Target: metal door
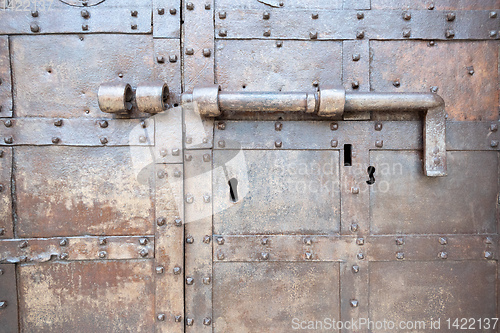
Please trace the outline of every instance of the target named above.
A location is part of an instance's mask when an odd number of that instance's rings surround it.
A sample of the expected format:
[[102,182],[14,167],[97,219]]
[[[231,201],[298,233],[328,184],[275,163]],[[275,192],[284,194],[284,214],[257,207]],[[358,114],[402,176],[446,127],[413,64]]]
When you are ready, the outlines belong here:
[[[0,6],[0,332],[214,332],[221,333],[319,331],[368,332],[450,332],[468,328],[483,332],[498,332],[500,294],[498,257],[500,212],[499,51],[500,1],[398,0],[236,0],[147,1],[89,0],[9,1]],[[420,95],[426,107],[411,102]],[[440,109],[430,116],[431,106]]]

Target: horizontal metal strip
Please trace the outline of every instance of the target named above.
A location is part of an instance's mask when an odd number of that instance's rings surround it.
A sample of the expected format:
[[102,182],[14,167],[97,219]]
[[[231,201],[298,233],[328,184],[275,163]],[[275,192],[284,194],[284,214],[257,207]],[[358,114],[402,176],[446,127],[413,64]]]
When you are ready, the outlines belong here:
[[71,261],[84,260],[99,260],[110,259],[114,260],[123,259],[134,259],[141,258],[145,259],[154,257],[154,236],[150,235],[144,236],[98,236],[39,238],[9,239],[0,239],[0,262],[14,263],[23,262],[45,262],[54,259]]
[[154,131],[154,117],[146,120],[134,119],[86,119],[76,118],[72,119],[34,118],[24,118],[2,119],[0,126],[0,145],[59,145],[82,146],[100,146],[104,145],[113,146],[151,146],[155,144]]
[[386,261],[406,260],[413,261],[450,260],[465,260],[498,259],[498,235],[463,235],[423,236],[414,235],[357,237],[347,236],[300,235],[214,235],[214,261],[222,262],[283,261],[347,261],[351,260]]
[[[316,149],[320,150],[329,149],[341,149],[346,144],[351,144],[357,147],[378,150],[413,150],[422,149],[422,123],[418,121],[382,121],[378,122],[370,121],[341,121],[337,122],[323,121],[219,121],[215,127],[215,149]],[[446,134],[447,140],[447,150],[498,150],[500,138],[499,126],[498,122],[447,122]]]
[[264,38],[309,39],[327,39],[331,40],[356,39],[431,39],[443,40],[458,39],[499,39],[499,24],[498,17],[490,17],[490,11],[455,11],[415,10],[411,11],[391,10],[372,10],[366,11],[344,10],[321,11],[305,10],[293,10],[282,8],[269,9],[265,13],[261,10],[219,8],[216,16],[216,37],[233,39]]

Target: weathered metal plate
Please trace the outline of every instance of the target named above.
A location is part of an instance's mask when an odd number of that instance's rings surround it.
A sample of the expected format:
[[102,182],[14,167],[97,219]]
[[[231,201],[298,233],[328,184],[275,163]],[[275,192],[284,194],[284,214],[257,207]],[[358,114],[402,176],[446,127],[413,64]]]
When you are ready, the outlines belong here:
[[282,8],[279,10],[292,9],[301,10],[314,8],[319,10],[336,9],[342,9],[343,4],[342,0],[320,1],[322,0],[311,0],[306,2],[299,0],[259,0],[255,1],[249,0],[216,0],[216,6],[217,10],[227,8],[256,9],[266,10],[268,11],[274,8]]
[[176,0],[153,0],[153,36],[156,38],[163,38],[167,37],[172,38],[180,38],[181,12],[180,5],[180,1]]
[[0,308],[0,325],[2,332],[18,332],[18,312],[17,299],[18,301],[17,293],[16,272],[14,264],[0,264],[0,302],[5,302],[3,308]]
[[370,189],[370,207],[371,231],[375,234],[402,234],[477,233],[494,233],[497,227],[496,210],[498,191],[498,152],[447,152],[448,177],[430,178],[423,175],[421,156],[420,152],[371,151],[369,163],[375,167],[375,182]]
[[0,116],[5,117],[12,117],[12,97],[11,74],[10,56],[9,49],[9,40],[7,36],[0,36]]
[[[55,0],[51,1],[11,1],[6,10],[0,10],[0,33],[4,34],[75,33],[151,33],[151,0],[107,0],[96,6],[88,6],[84,8],[66,4],[61,1]],[[134,10],[137,14],[131,15]],[[88,15],[82,12],[86,11]],[[33,29],[36,25],[37,29]]]
[[[159,80],[167,83],[169,90],[168,107],[177,107],[181,100],[180,96],[181,92],[181,64],[180,41],[179,39],[154,39],[154,55],[155,63],[153,80]],[[167,13],[163,15],[171,15]]]
[[[27,118],[0,119],[4,124],[9,124],[9,127],[5,126],[0,126],[0,135],[4,140],[0,141],[0,145],[50,145],[73,146],[137,146],[139,150],[144,149],[139,146],[153,146],[155,143],[155,125],[154,121],[156,117],[144,120],[136,119],[79,119],[71,118],[67,119],[55,118],[45,118],[25,117]],[[12,143],[8,143],[7,137],[12,139]]]
[[342,87],[342,42],[311,42],[286,40],[279,42],[280,47],[275,40],[255,40],[251,41],[229,40],[219,40],[216,44],[216,75],[217,83],[221,85],[222,90],[237,91],[315,91],[315,86],[326,87],[331,86]]
[[448,151],[453,150],[496,150],[500,149],[497,145],[495,148],[495,142],[500,142],[500,131],[498,131],[500,124],[498,121],[486,122],[479,122],[475,121],[473,122],[447,122],[446,137]]
[[[496,318],[496,299],[495,289],[497,262],[493,261],[468,261],[458,262],[449,261],[440,263],[430,262],[370,262],[370,320],[375,321],[393,321],[397,326],[401,322],[414,324],[421,321],[425,324],[425,328],[421,326],[408,330],[414,332],[443,332],[458,331],[452,327],[448,329],[446,320],[450,317],[452,324],[455,318]],[[440,319],[441,324],[440,329],[430,329],[431,322]],[[388,332],[388,329],[374,328],[372,332]],[[480,329],[484,332],[493,332],[497,330],[490,329]]]
[[[434,46],[429,46],[428,41],[372,41],[370,45],[371,49],[371,68],[370,77],[372,90],[382,92],[427,92],[433,87],[438,87],[438,94],[444,98],[446,105],[446,111],[450,120],[498,120],[498,102],[499,98],[498,83],[498,43],[485,41],[463,42],[435,42]],[[396,81],[400,83],[398,87],[394,86]],[[468,72],[473,70],[473,76]]]
[[[339,156],[338,151],[243,151],[243,163],[231,163],[239,151],[229,150],[222,151],[216,150],[214,154],[214,233],[219,234],[329,234],[339,233],[340,223]],[[231,197],[228,182],[232,179],[237,179],[236,197]],[[308,203],[304,208],[304,197],[308,197]]]
[[[129,147],[19,147],[15,151],[14,164],[17,194],[16,192],[18,214],[17,233],[19,237],[37,237],[95,235],[144,235],[153,233],[154,207],[153,192],[151,188],[151,169],[143,169],[141,164],[135,164],[134,158],[140,158],[136,149],[132,155]],[[149,148],[144,148],[146,154]]]
[[[114,35],[100,34],[98,35],[81,36],[75,35],[13,36],[11,45],[14,79],[14,102],[16,106],[16,116],[21,117],[25,116],[42,117],[106,117],[110,115],[100,111],[97,98],[97,91],[101,83],[114,80],[121,80],[134,86],[141,82],[154,79],[154,71],[145,69],[153,67],[153,42],[151,36],[133,35]],[[131,117],[148,116],[150,114],[140,114],[134,106]],[[57,47],[47,47],[47,45],[57,45]]]
[[[343,58],[342,77],[344,89],[348,91],[359,91],[366,92],[370,91],[370,58],[369,41],[363,40],[359,40],[357,41],[343,41],[342,58]],[[348,120],[370,120],[370,112],[360,112],[358,113],[344,113],[343,119]]]
[[12,168],[12,148],[2,148],[0,151],[0,184],[1,188],[0,195],[0,203],[1,201],[0,210],[0,238],[12,238],[14,234],[13,218],[12,211],[12,194],[11,190]]
[[156,143],[154,148],[155,152],[154,159],[156,163],[182,163],[183,159],[183,132],[182,107],[175,107],[167,110],[154,116],[155,124],[155,139]]
[[117,260],[150,258],[154,258],[154,245],[155,241],[154,236],[100,236],[70,237],[14,239],[0,240],[0,262],[16,263],[23,262],[44,262],[57,259],[70,261],[89,260]]
[[77,262],[65,263],[48,263],[33,265],[22,265],[19,269],[19,307],[22,332],[95,332],[99,331],[114,332],[153,332],[154,326],[154,290],[152,261],[148,260],[134,261]]
[[289,332],[300,327],[301,321],[322,321],[326,318],[339,318],[339,263],[282,263],[274,262],[272,263],[215,263],[214,268],[214,332],[235,332],[242,333],[265,332]]
[[[494,10],[500,8],[500,2],[497,0],[438,0],[431,1],[427,0],[371,0],[371,5],[372,9],[416,9],[427,10],[431,8],[438,10]],[[428,6],[433,5],[433,7]]]

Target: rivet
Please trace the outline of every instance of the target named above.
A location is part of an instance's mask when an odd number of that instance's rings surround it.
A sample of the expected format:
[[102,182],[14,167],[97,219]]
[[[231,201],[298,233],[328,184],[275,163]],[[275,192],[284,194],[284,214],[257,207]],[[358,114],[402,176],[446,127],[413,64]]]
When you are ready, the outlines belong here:
[[147,257],[149,253],[147,249],[141,249],[139,253],[141,257]]
[[497,18],[497,12],[493,11],[489,13],[489,17],[493,19],[493,18]]
[[103,145],[108,143],[108,139],[105,137],[101,137],[100,140],[101,144],[103,144]]
[[358,253],[357,255],[357,259],[362,260],[365,258],[364,254],[362,253]]
[[163,217],[161,217],[157,219],[157,224],[158,226],[162,226],[166,224],[166,219]]
[[352,60],[355,61],[355,62],[360,60],[361,56],[360,54],[353,54],[352,56]]
[[484,258],[489,260],[493,259],[493,253],[490,251],[485,251],[484,254]]
[[263,36],[268,37],[272,36],[271,35],[271,31],[270,29],[266,29],[263,33]]
[[28,242],[25,240],[24,240],[20,242],[19,247],[20,248],[26,248],[28,246]]
[[402,33],[403,37],[407,38],[411,37],[411,29],[404,29]]
[[7,301],[3,300],[1,300],[0,303],[0,308],[6,308],[7,306]]
[[313,255],[312,254],[311,252],[306,252],[305,255],[305,259],[307,260],[311,260]]
[[499,143],[500,142],[496,140],[492,140],[490,144],[490,146],[494,148],[497,147],[498,147]]
[[225,19],[227,16],[226,12],[224,11],[220,12],[219,13],[219,18],[221,19]]
[[89,26],[87,24],[83,24],[82,26],[82,30],[85,31],[89,30]]
[[211,50],[208,48],[204,48],[203,51],[203,56],[208,57],[212,56],[211,55]]
[[4,151],[2,150],[0,150],[0,157],[1,159],[4,155]]
[[351,187],[351,193],[354,194],[359,194],[359,188],[357,187]]
[[402,252],[398,252],[396,253],[396,257],[399,261],[400,260],[404,259],[404,253]]
[[455,20],[456,16],[455,13],[448,13],[446,17],[447,21],[451,21],[450,22]]
[[175,226],[179,227],[182,226],[183,223],[181,218],[177,216],[177,217],[174,218],[174,222]]
[[319,18],[319,14],[318,13],[314,13],[311,15],[312,19],[318,19]]
[[411,20],[411,13],[408,12],[404,12],[403,15],[403,19],[406,20]]
[[141,143],[145,143],[147,140],[148,139],[144,136],[140,136],[139,138],[139,142]]
[[448,39],[454,38],[455,34],[455,31],[451,29],[447,30],[445,34],[446,38],[450,38]]
[[404,245],[404,239],[400,237],[396,238],[396,245]]
[[203,279],[203,284],[208,285],[211,283],[211,279],[210,277],[206,277],[204,278]]
[[0,267],[0,276],[4,274],[3,268],[2,270]]
[[204,202],[206,203],[210,203],[211,199],[210,195],[209,194],[205,194],[203,197]]
[[282,142],[281,140],[277,140],[276,142],[275,140],[275,147],[277,148],[281,148],[282,146]]
[[473,76],[475,72],[473,66],[470,66],[466,68],[468,72],[468,74],[472,76],[472,74]]
[[361,268],[357,265],[353,265],[352,268],[352,272],[354,273],[358,273],[360,269]]
[[66,246],[68,244],[68,240],[65,238],[64,238],[60,240],[59,245],[62,246]]
[[191,162],[193,158],[191,154],[185,154],[185,160],[189,162],[190,160]]
[[211,237],[207,235],[205,235],[203,239],[203,243],[208,244],[210,243],[211,239]]
[[52,141],[53,144],[56,144],[60,142],[60,138],[56,137],[53,137],[51,141]]
[[194,238],[192,236],[188,236],[187,238],[186,236],[186,243],[191,244],[195,243],[194,242]]
[[437,93],[439,89],[437,86],[433,86],[430,88],[430,92],[435,93]]
[[356,18],[360,20],[364,18],[364,13],[362,12],[357,12],[356,16],[358,17]]
[[275,130],[277,131],[281,131],[283,127],[283,124],[280,122],[276,122],[275,125]]
[[210,10],[211,8],[211,4],[210,3],[206,3],[204,7],[205,7],[205,10]]
[[276,46],[279,48],[283,46],[283,42],[281,41],[276,41]]
[[173,269],[173,273],[174,275],[178,275],[181,274],[182,270],[181,267],[177,266],[176,265]]
[[351,223],[350,230],[353,232],[357,232],[359,228],[358,224],[354,223],[352,225]]
[[100,245],[102,246],[107,244],[107,239],[105,238],[99,238],[99,245]]
[[379,122],[376,122],[374,126],[375,130],[377,131],[381,131],[383,127],[383,124]]
[[146,238],[140,238],[139,240],[139,244],[143,246],[147,245],[148,241],[148,239]]
[[393,80],[393,86],[399,88],[400,86],[400,81],[399,80],[395,80],[394,82]]
[[333,122],[331,123],[330,124],[330,129],[333,131],[338,130],[339,127],[338,124],[339,123]]
[[131,11],[131,16],[136,17],[138,16],[138,11],[134,10]]
[[307,245],[312,245],[312,239],[310,237],[306,237],[304,240],[304,243]]
[[282,1],[280,1],[279,4],[280,7],[283,7],[284,6],[284,2]]
[[62,119],[59,119],[54,121],[54,126],[60,127],[61,125],[62,127],[63,121]]
[[218,253],[217,255],[217,259],[220,260],[224,260],[225,257],[223,253]]
[[261,244],[264,245],[268,245],[269,241],[269,238],[267,237],[263,237],[261,241]]
[[364,238],[357,238],[356,240],[356,244],[362,246],[360,245],[364,245]]
[[269,258],[269,253],[267,252],[262,252],[261,255],[261,259],[264,260],[268,260]]
[[170,55],[169,58],[169,62],[173,63],[177,62],[178,58],[177,55]]
[[11,136],[6,137],[4,138],[4,142],[7,144],[12,144],[13,142],[13,137]]
[[493,132],[497,132],[498,130],[498,124],[494,123],[496,124],[491,124],[490,127],[490,131]]
[[359,87],[359,81],[355,80],[357,81],[352,81],[351,85],[353,89],[358,89]]
[[359,302],[357,300],[353,299],[349,301],[351,302],[350,303],[351,307],[355,308],[359,306]]
[[39,26],[37,26],[39,25],[34,23],[30,25],[30,28],[32,32],[39,32],[40,30]]
[[435,41],[429,41],[428,46],[432,46],[430,47],[435,46],[436,42],[435,44]]
[[157,176],[160,180],[161,179],[165,178],[166,174],[167,173],[163,170],[159,170],[158,172],[157,170]]
[[59,256],[59,257],[61,260],[65,260],[68,259],[69,256],[68,253],[61,253]]
[[493,243],[493,239],[492,238],[488,236],[488,237],[485,238],[485,243],[487,244],[491,244]]
[[443,251],[439,253],[439,258],[443,259],[447,259],[448,257],[448,256],[447,252],[446,252]]
[[356,38],[359,39],[363,39],[365,35],[365,32],[363,31],[357,31],[356,34]]
[[439,237],[439,243],[442,245],[447,245],[447,238],[445,237]]
[[222,237],[218,237],[217,240],[218,245],[223,245],[225,243],[225,239]]
[[224,148],[225,146],[225,141],[224,140],[220,140],[218,141],[218,145],[220,148]]
[[131,29],[136,30],[138,26],[136,25],[138,24],[132,24],[131,27]]
[[171,15],[176,15],[177,11],[176,8],[171,8],[170,7],[169,12]]
[[192,318],[186,318],[186,325],[188,326],[192,326],[194,321]]
[[90,12],[89,14],[88,10],[85,10],[85,9],[81,11],[81,16],[86,19],[90,18]]
[[192,2],[188,2],[186,5],[186,8],[189,10],[193,10],[194,8],[194,4]]
[[[31,12],[32,17],[37,17],[39,16],[39,12],[36,10],[32,11]],[[490,12],[490,16],[491,18],[491,14]]]
[[172,149],[172,155],[175,156],[179,156],[180,154],[180,149],[176,148]]
[[336,140],[331,140],[331,147],[335,147],[334,148],[338,146],[338,141]]
[[186,277],[186,284],[189,285],[193,285],[194,281],[195,280],[191,277]]
[[164,272],[164,267],[162,266],[158,266],[155,268],[156,274],[163,274]]
[[435,9],[435,5],[432,3],[428,6],[428,10],[434,10]]
[[181,322],[182,318],[182,316],[180,315],[176,315],[174,318],[175,322]]
[[318,35],[317,32],[309,32],[309,35],[310,39],[317,39]]
[[157,316],[157,320],[160,321],[164,321],[165,319],[165,314],[158,314]]
[[98,253],[98,257],[101,258],[106,258],[107,254],[106,251],[101,251]]
[[211,161],[211,157],[210,154],[204,154],[203,157],[203,161],[205,162],[209,162]]
[[375,145],[376,147],[381,148],[383,147],[383,140],[376,140]]
[[222,37],[226,37],[227,35],[227,31],[226,29],[223,29],[219,30],[219,36]]
[[14,124],[13,123],[11,119],[8,119],[4,121],[5,128],[6,127],[10,127]]
[[491,38],[495,38],[497,35],[497,31],[493,30],[489,32],[489,34]]
[[263,18],[264,20],[268,20],[270,17],[270,13],[268,12],[264,12],[263,14]]
[[211,318],[207,318],[209,317],[205,318],[204,317],[203,323],[206,327],[207,326],[211,325]]
[[0,227],[0,236],[3,236],[5,233],[5,228],[1,227]]
[[164,15],[165,9],[163,8],[158,8],[157,11],[159,15]]

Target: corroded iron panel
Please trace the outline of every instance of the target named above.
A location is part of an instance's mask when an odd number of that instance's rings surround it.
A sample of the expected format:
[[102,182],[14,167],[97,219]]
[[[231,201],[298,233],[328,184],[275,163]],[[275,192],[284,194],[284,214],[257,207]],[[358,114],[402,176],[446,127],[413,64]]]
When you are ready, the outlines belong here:
[[18,332],[18,308],[17,304],[18,300],[17,295],[16,269],[14,264],[0,264],[0,327],[3,332]]
[[494,10],[500,8],[500,2],[497,0],[438,0],[431,1],[425,0],[371,0],[371,5],[372,9],[412,9],[427,10],[431,9],[438,10]]
[[153,332],[154,320],[154,287],[152,275],[153,268],[150,260],[133,261],[77,262],[65,263],[48,263],[33,265],[21,265],[19,269],[19,306],[21,322],[21,332],[94,332],[98,331],[113,332]]
[[[9,40],[7,36],[0,36],[0,116],[4,117],[8,117],[12,116],[12,97],[11,74],[10,56],[9,49]],[[2,11],[0,8],[0,12]]]
[[375,175],[375,182],[370,189],[370,207],[371,231],[375,234],[389,234],[412,233],[420,234],[453,233],[491,233],[496,232],[496,209],[498,193],[498,154],[494,152],[448,152],[447,156],[448,164],[448,176],[430,179],[422,174],[421,156],[419,152],[413,151],[402,152],[388,151],[372,152],[370,156],[371,164],[376,168]]
[[[17,116],[58,117],[106,117],[106,113],[101,112],[98,106],[97,93],[99,85],[105,82],[115,80],[126,82],[134,86],[140,82],[154,79],[153,71],[145,68],[153,68],[153,41],[151,36],[133,35],[114,35],[101,34],[88,36],[70,35],[18,36],[12,37],[11,47],[14,78],[14,100]],[[137,117],[141,115],[134,106],[131,117]],[[57,44],[57,48],[47,46]]]
[[91,235],[140,235],[153,233],[154,205],[151,178],[151,170],[143,170],[135,164],[129,147],[18,147],[15,151],[15,174],[17,191],[16,195],[18,214],[17,232],[20,237],[37,237]]
[[[450,332],[446,325],[446,318],[480,318],[496,318],[496,303],[495,286],[497,265],[497,261],[449,261],[440,263],[430,262],[370,262],[370,319],[374,321],[394,321],[396,325],[400,322],[414,322],[423,321],[426,327],[414,328],[413,332]],[[441,329],[429,329],[431,320],[435,321],[441,318]],[[387,332],[387,329],[373,329],[372,332]],[[497,330],[483,328],[482,332],[493,332]]]
[[12,196],[11,187],[12,165],[12,148],[2,148],[0,151],[0,200],[1,204],[0,207],[0,238],[12,238],[14,234],[13,218],[12,211]]
[[377,91],[407,92],[412,91],[427,92],[432,88],[445,99],[446,111],[450,120],[497,120],[499,95],[498,88],[498,43],[493,41],[455,42],[435,42],[431,45],[426,41],[371,41],[371,70],[370,74],[372,90]]
[[[232,158],[239,152],[231,150],[220,151],[216,150],[214,154],[214,176],[214,233],[221,234],[329,234],[338,233],[340,228],[339,157],[338,151],[243,151],[244,163],[231,163]],[[228,182],[232,179],[237,179],[237,197],[231,196]],[[309,198],[307,208],[302,205],[305,197]]]
[[314,91],[318,85],[322,87],[335,86],[341,86],[342,66],[342,42],[311,42],[287,40],[278,42],[274,40],[219,40],[216,44],[216,77],[223,90],[242,91]]
[[214,332],[235,332],[242,333],[265,332],[292,332],[294,321],[322,321],[326,318],[339,318],[339,263],[281,263],[215,263],[214,268]]

